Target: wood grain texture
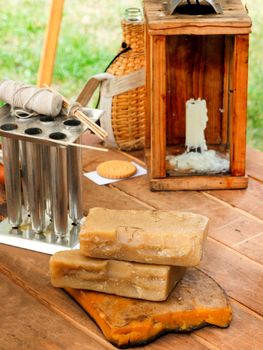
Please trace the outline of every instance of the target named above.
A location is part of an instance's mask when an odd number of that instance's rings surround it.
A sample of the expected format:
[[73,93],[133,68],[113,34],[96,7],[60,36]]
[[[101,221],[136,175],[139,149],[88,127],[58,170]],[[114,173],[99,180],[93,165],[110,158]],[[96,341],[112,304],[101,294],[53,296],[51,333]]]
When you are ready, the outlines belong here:
[[[12,286],[3,292],[6,294],[11,295],[14,300],[19,300],[23,298],[22,306],[25,302],[21,292],[28,296],[27,308],[31,308],[38,318],[43,312],[49,314],[49,318],[51,319],[50,326],[56,330],[60,326],[73,338],[71,343],[67,336],[62,342],[63,346],[57,348],[50,342],[50,349],[81,349],[77,347],[74,341],[80,341],[79,347],[83,342],[83,337],[88,348],[82,347],[85,349],[117,349],[106,341],[95,324],[79,306],[61,289],[52,287],[49,282],[48,265],[49,256],[12,247],[0,246],[1,252],[0,260],[2,268],[5,265],[4,273],[13,283],[3,276]],[[174,349],[185,350],[190,346],[197,350],[205,350],[210,348],[201,344],[198,340],[189,335],[182,336],[170,334],[157,340],[152,344],[148,345],[146,349],[153,350],[161,349],[165,346],[169,349]],[[30,312],[26,311],[24,324],[27,328],[26,333],[22,335],[22,329],[19,329],[20,336],[15,337],[11,347],[5,347],[4,350],[13,350],[21,344],[25,344],[25,348],[32,349],[39,349],[33,341],[31,347],[29,347],[30,339],[34,334],[29,324]],[[35,322],[35,326],[39,333],[39,337],[49,331],[49,325],[43,323],[40,327],[38,322],[33,317],[32,322]],[[15,322],[16,308],[22,309],[19,302],[13,305],[14,314],[7,326],[10,330],[3,339],[9,339],[11,330],[10,324]],[[54,330],[50,336],[55,340],[57,335]],[[1,337],[6,331],[6,327],[0,330]],[[0,287],[0,296],[3,303],[6,299],[2,298],[3,294]],[[80,337],[75,331],[75,328],[82,333]],[[9,314],[12,306],[6,309],[6,313]],[[22,290],[18,294],[14,293],[15,289]],[[39,308],[35,310],[33,306],[35,304],[39,305]],[[17,324],[21,325],[21,320],[17,318]],[[2,286],[1,275],[0,276],[0,286]],[[6,314],[1,318],[6,320]],[[59,325],[53,326],[56,321]],[[26,293],[22,292],[23,287]],[[12,260],[12,256],[17,256]],[[63,334],[62,331],[57,334]],[[57,321],[60,317],[61,321]],[[24,309],[20,311],[23,313]]]
[[37,85],[41,87],[45,84],[51,85],[54,66],[55,62],[56,52],[59,34],[62,16],[63,12],[64,0],[52,0],[50,10],[49,18],[46,30],[41,59],[39,68]]
[[151,189],[154,191],[163,191],[186,190],[206,190],[231,189],[235,189],[246,188],[248,184],[248,179],[246,176],[242,177],[242,176],[237,177],[233,176],[186,176],[182,177],[173,177],[162,179],[151,179],[150,181]]
[[180,15],[176,14],[172,16],[165,16],[163,12],[162,2],[158,0],[144,0],[144,7],[147,21],[148,21],[151,34],[160,35],[167,33],[168,35],[185,34],[203,35],[208,34],[245,34],[251,32],[251,20],[242,4],[241,0],[220,0],[223,10],[223,15],[214,14],[202,16]]
[[233,58],[233,36],[225,36],[224,39],[224,71],[223,84],[224,84],[223,91],[223,102],[222,125],[222,145],[228,145],[229,141],[229,126],[230,114],[232,109],[233,103],[232,99],[233,83],[233,66],[232,62]]
[[[224,189],[242,189],[247,187],[247,181],[245,165],[246,136],[247,90],[248,66],[248,39],[251,25],[251,21],[240,0],[222,0],[223,12],[222,16],[217,14],[194,16],[175,13],[172,17],[164,15],[162,2],[155,0],[144,0],[147,35],[151,42],[150,49],[147,54],[150,65],[148,82],[152,87],[149,91],[147,104],[151,111],[151,152],[149,160],[151,175],[151,190],[156,191]],[[230,151],[230,169],[231,176],[222,178],[214,176],[177,177],[172,174],[166,174],[164,161],[167,151],[166,146],[176,146],[184,147],[185,141],[185,102],[192,98],[206,99],[208,111],[208,120],[205,135],[208,147],[219,147],[223,151]]]
[[145,53],[146,51],[145,58],[146,77],[146,81],[145,86],[146,86],[145,105],[146,126],[145,135],[145,147],[148,148],[150,147],[151,127],[151,65],[150,63],[151,61],[150,36],[147,29],[147,25],[145,23]]
[[209,192],[212,196],[228,203],[232,206],[243,210],[247,213],[252,215],[262,220],[263,220],[263,210],[262,212],[263,204],[263,190],[262,183],[254,179],[250,178],[247,190],[240,190],[218,191],[213,191]]
[[263,248],[263,231],[261,231],[261,233],[238,243],[234,245],[234,249],[238,251],[244,255],[258,262],[263,265],[263,254],[262,256]]
[[150,97],[151,101],[151,178],[160,178],[166,176],[166,159],[165,161],[166,153],[166,36],[153,36],[151,39],[151,93]]
[[[226,207],[222,207],[215,210],[202,210],[203,213],[211,217],[210,224],[210,237],[212,237],[218,241],[223,243],[231,247],[237,247],[239,243],[249,240],[263,232],[263,222],[257,221],[252,218],[243,215],[237,210],[233,208]],[[253,252],[251,252],[251,256],[253,260]]]
[[222,117],[221,113],[223,106],[223,91],[224,47],[224,37],[219,35],[217,36],[193,36],[179,35],[177,36],[168,36],[167,39],[167,145],[185,144],[185,118],[186,110],[185,105],[188,100],[192,98],[199,98],[207,100],[208,116],[208,122],[205,134],[208,145],[220,144],[222,139],[221,130],[222,130],[221,123]]
[[228,295],[244,305],[245,305],[262,316],[263,314],[263,300],[262,296],[263,280],[263,269],[262,265],[256,263],[245,257],[241,254],[235,253],[232,249],[225,246],[210,239],[209,239],[206,245],[204,256],[200,266],[202,270],[215,279],[226,291]]
[[203,338],[210,343],[214,344],[218,349],[229,350],[236,350],[237,348],[240,350],[262,350],[262,344],[261,340],[263,336],[262,322],[263,323],[262,319],[258,317],[252,313],[246,308],[242,306],[233,300],[232,299],[231,304],[233,311],[233,319],[230,327],[223,332],[215,328],[207,328],[199,331],[198,336]]
[[247,171],[250,176],[258,180],[263,182],[263,153],[259,151],[253,149],[249,147],[247,147]]
[[[98,348],[98,344],[94,339],[75,327],[61,316],[55,314],[50,310],[41,304],[33,297],[27,294],[25,290],[10,281],[7,277],[0,275],[0,293],[1,319],[0,336],[1,338],[0,349],[8,350],[23,349],[51,349],[58,350],[62,349],[75,350],[89,350]],[[108,349],[107,346],[100,346],[100,349]]]
[[[201,268],[215,279],[233,299],[234,318],[230,328],[223,330],[208,328],[197,331],[190,335],[182,335],[169,334],[144,348],[148,350],[172,349],[187,350],[191,349],[198,350],[261,350],[262,346],[263,302],[262,297],[263,279],[262,254],[262,230],[263,220],[262,216],[263,186],[261,181],[250,179],[248,190],[199,192],[150,192],[148,178],[144,176],[115,183],[110,186],[99,187],[84,179],[85,194],[84,199],[84,207],[101,206],[132,209],[147,208],[172,209],[194,212],[210,216],[210,232]],[[115,349],[104,338],[96,326],[79,306],[63,291],[52,287],[49,281],[48,264],[49,257],[43,254],[28,251],[0,244],[0,307],[1,311],[0,324],[0,350],[27,349],[110,349]],[[94,170],[99,162],[111,159],[126,159],[123,153],[111,151],[107,154],[87,150],[84,154],[84,163],[86,170]],[[251,175],[257,174],[257,162],[261,159],[259,154],[250,164]]]
[[247,99],[248,77],[248,51],[249,39],[248,35],[237,35],[234,40],[233,65],[233,104],[231,114],[230,147],[230,154],[231,174],[234,176],[244,176],[246,171],[245,167],[246,153],[246,136],[247,114]]

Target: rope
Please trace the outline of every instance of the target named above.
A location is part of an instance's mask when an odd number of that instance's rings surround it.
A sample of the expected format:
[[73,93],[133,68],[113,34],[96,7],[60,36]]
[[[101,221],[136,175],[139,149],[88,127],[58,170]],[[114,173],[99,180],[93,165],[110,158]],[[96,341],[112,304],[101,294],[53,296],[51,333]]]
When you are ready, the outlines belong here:
[[36,115],[41,114],[55,117],[61,112],[62,106],[62,97],[59,95],[52,92],[46,88],[40,88],[17,81],[8,80],[4,80],[0,82],[0,100],[1,100],[11,105],[13,113],[19,118],[29,118]]

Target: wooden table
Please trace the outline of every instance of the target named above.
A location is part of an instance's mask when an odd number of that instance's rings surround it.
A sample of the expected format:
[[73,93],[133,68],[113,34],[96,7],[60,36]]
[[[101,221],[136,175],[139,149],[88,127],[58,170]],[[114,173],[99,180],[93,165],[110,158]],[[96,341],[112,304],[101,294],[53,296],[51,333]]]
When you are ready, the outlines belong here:
[[[263,349],[263,217],[263,153],[248,149],[248,162],[249,186],[247,190],[212,191],[206,192],[150,192],[147,177],[145,176],[119,182],[112,185],[100,187],[84,178],[84,193],[85,211],[94,206],[100,206],[118,209],[172,209],[197,212],[208,216],[211,220],[210,231],[203,260],[199,268],[214,278],[226,291],[230,297],[234,314],[231,326],[227,330],[208,327],[188,335],[168,334],[143,348],[150,350],[168,349],[185,350],[217,350],[259,350]],[[92,349],[116,349],[106,341],[98,328],[82,309],[62,290],[52,287],[49,280],[48,263],[50,256],[4,245],[0,245],[0,349],[7,350],[29,349],[36,350],[46,349],[50,350],[67,349],[81,350]],[[94,170],[97,163],[106,159],[121,158],[127,157],[120,153],[106,153],[86,151],[84,162],[85,170]],[[0,211],[4,211],[4,205],[0,206]]]

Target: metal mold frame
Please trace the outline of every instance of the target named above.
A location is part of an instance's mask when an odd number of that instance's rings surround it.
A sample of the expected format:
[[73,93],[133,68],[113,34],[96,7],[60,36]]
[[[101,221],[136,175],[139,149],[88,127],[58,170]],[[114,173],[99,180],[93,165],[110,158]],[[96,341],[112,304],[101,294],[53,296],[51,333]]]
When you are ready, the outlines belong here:
[[31,228],[30,219],[28,222],[24,222],[19,228],[12,228],[9,223],[7,218],[0,223],[0,243],[12,246],[47,254],[53,254],[59,251],[65,250],[76,249],[79,247],[79,241],[78,237],[80,229],[80,225],[76,225],[68,224],[68,231],[67,235],[62,238],[55,235],[53,231],[53,225],[51,221],[44,232],[40,234],[34,233]]
[[[7,218],[0,223],[0,243],[22,248],[47,254],[53,254],[58,251],[70,249],[76,249],[79,245],[78,235],[82,221],[77,225],[72,224],[72,220],[68,217],[68,227],[67,234],[61,238],[54,233],[53,223],[46,214],[45,220],[46,224],[45,229],[42,233],[37,233],[32,230],[30,217],[27,214],[22,206],[22,224],[17,228],[12,228]],[[62,132],[67,136],[63,140],[63,142],[75,143],[83,133],[89,129],[82,122],[79,127],[68,127],[62,123],[70,118],[63,115],[56,116],[54,122],[41,122],[39,116],[28,119],[20,119],[11,114],[11,109],[9,105],[4,105],[0,110],[0,136],[8,138],[51,146],[61,147],[65,148],[65,145],[61,145],[54,140],[49,138],[50,134],[56,132]],[[95,122],[104,114],[104,111],[95,109],[85,108],[83,112]],[[43,132],[37,136],[25,134],[25,130],[29,128],[40,128]],[[18,127],[14,130],[6,131],[1,129],[1,125],[15,123]]]
[[[69,119],[67,116],[61,115],[54,117],[54,122],[46,122],[48,123],[41,122],[39,116],[33,117],[28,119],[18,118],[11,114],[11,109],[9,105],[5,105],[0,108],[0,136],[12,138],[24,141],[37,142],[35,143],[47,144],[51,146],[59,146],[59,140],[57,141],[49,138],[50,133],[59,132],[65,133],[66,137],[63,141],[64,142],[74,143],[84,132],[88,130],[88,126],[83,123],[78,127],[70,127],[63,125],[63,122]],[[104,112],[105,111],[89,108],[82,109],[90,119],[95,122],[100,119]],[[42,133],[35,136],[31,135],[25,134],[25,130],[29,128],[40,128],[42,131]],[[19,126],[15,129],[10,131],[2,130],[1,126],[5,124],[10,124],[10,123]]]

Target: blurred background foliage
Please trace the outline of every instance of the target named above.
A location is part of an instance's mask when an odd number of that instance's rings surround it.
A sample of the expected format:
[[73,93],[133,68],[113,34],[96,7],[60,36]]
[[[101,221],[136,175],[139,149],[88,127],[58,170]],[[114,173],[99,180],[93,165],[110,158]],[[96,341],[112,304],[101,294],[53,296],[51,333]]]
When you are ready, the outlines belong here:
[[[141,0],[93,0],[65,0],[64,11],[53,79],[53,85],[63,94],[73,101],[91,75],[102,72],[118,50],[122,40],[120,22],[126,7],[141,7]],[[0,61],[0,75],[1,79],[9,78],[15,80],[19,80],[29,83],[36,84],[38,70],[46,23],[48,19],[50,0],[0,0],[0,36],[1,40]],[[244,0],[253,21],[253,32],[251,36],[250,51],[249,92],[248,109],[248,142],[251,146],[263,151],[263,8],[260,0]]]

